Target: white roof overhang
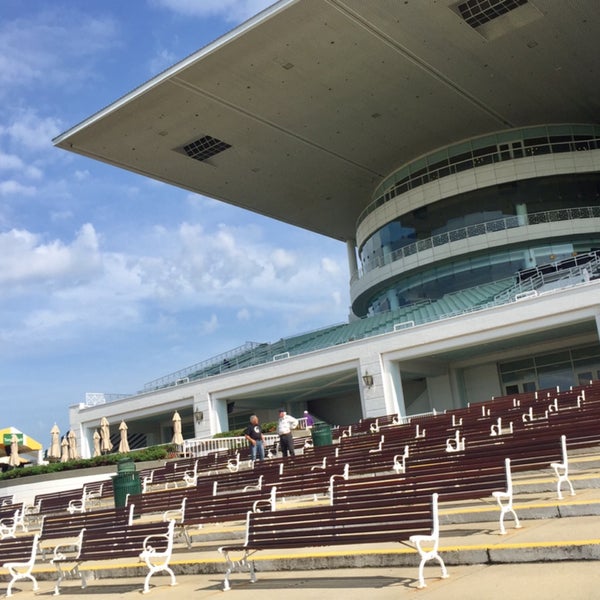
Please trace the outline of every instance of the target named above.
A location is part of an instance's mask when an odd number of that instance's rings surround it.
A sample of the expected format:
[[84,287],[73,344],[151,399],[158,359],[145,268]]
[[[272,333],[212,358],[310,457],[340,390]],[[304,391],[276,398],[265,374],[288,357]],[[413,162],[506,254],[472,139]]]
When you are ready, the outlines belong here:
[[[455,10],[456,1],[284,0],[56,138],[56,146],[341,240],[354,238],[356,220],[382,178],[404,163],[444,145],[502,129],[542,123],[597,122],[600,111],[600,63],[597,46],[600,35],[597,0],[561,1],[533,0],[477,30],[470,27]],[[231,147],[203,162],[187,157],[181,147],[206,135],[227,142]]]

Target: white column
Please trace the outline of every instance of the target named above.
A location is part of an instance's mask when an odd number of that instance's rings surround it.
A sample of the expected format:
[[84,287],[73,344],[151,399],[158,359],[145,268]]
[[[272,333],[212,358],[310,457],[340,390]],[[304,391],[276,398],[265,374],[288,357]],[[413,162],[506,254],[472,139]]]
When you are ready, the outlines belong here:
[[394,289],[389,289],[386,294],[390,304],[390,308],[391,310],[399,308],[399,302],[397,296],[396,290]]
[[516,212],[518,218],[518,222],[520,226],[529,224],[528,223],[527,205],[524,203],[520,203],[515,206]]
[[351,280],[358,278],[358,267],[356,251],[356,245],[354,239],[346,240],[346,244],[350,276]]
[[388,400],[388,414],[397,413],[401,416],[406,416],[406,412],[400,368],[398,362],[384,361],[384,389],[386,397]]

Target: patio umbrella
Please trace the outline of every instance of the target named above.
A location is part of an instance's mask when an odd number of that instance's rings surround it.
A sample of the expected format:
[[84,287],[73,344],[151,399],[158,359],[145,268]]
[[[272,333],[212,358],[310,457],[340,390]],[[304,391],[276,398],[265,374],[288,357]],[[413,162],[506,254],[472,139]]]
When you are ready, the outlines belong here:
[[55,423],[50,432],[51,434],[51,445],[48,454],[48,459],[60,459],[61,455],[60,436],[60,431],[57,425]]
[[102,453],[107,453],[112,450],[113,446],[110,440],[110,436],[109,423],[106,417],[102,417],[100,424],[100,431],[101,439],[100,448]]
[[121,435],[119,447],[119,453],[126,453],[130,452],[127,436],[127,425],[123,420],[119,426],[119,430]]
[[100,441],[101,437],[97,430],[95,430],[93,436],[93,447],[94,445],[93,457],[101,456]]
[[69,444],[67,438],[67,436],[63,436],[63,438],[61,444],[61,455],[60,462],[68,462],[69,460]]
[[18,441],[18,437],[13,434],[11,441],[11,453],[9,459],[9,465],[15,467],[21,465],[19,454]]
[[173,424],[173,434],[172,443],[177,445],[182,446],[184,442],[182,434],[181,418],[178,412],[176,411],[173,416],[172,420]]
[[68,452],[69,460],[76,460],[79,456],[77,446],[77,439],[74,430],[70,430],[68,434]]

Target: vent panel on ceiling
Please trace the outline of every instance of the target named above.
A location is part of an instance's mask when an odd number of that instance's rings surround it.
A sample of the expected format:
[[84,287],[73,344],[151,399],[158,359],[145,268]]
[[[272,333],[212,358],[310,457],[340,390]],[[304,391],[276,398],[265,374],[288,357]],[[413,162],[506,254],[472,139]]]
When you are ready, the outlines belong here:
[[190,143],[183,146],[183,152],[189,157],[200,161],[204,161],[226,150],[231,147],[231,145],[214,137],[206,135]]
[[467,0],[455,6],[461,16],[471,27],[476,28],[512,11],[528,3],[528,0]]

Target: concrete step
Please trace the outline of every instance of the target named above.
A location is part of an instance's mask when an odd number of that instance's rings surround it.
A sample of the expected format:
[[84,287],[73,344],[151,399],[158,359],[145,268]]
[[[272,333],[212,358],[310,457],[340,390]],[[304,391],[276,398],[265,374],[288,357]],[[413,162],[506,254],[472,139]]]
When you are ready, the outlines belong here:
[[[595,459],[580,457],[571,477],[577,495],[557,499],[555,478],[550,473],[523,473],[516,476],[514,506],[523,527],[515,530],[511,518],[506,518],[507,535],[499,535],[499,508],[491,496],[474,502],[440,504],[440,553],[448,566],[461,565],[519,563],[550,561],[596,560],[600,558],[600,475],[596,469]],[[418,555],[409,543],[376,545],[362,545],[354,547],[333,547],[257,552],[254,557],[257,571],[288,571],[366,567],[417,567]],[[176,574],[223,574],[224,562],[218,551],[219,546],[243,539],[245,534],[244,522],[225,526],[211,525],[200,529],[194,539],[193,547],[190,551],[182,540],[177,541],[171,565]],[[135,561],[90,564],[83,567],[101,578],[145,577],[145,568]],[[47,563],[38,563],[34,570],[40,580],[54,580],[56,576],[53,567]],[[246,581],[247,576],[239,575],[240,580]]]

